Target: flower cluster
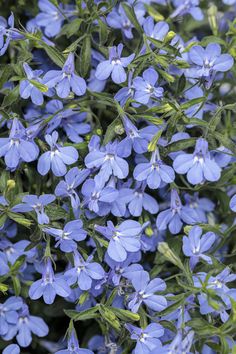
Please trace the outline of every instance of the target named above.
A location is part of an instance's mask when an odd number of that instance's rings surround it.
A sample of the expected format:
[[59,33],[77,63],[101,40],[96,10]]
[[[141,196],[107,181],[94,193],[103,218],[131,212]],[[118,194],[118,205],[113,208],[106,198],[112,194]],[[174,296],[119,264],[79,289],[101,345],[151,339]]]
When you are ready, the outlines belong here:
[[182,354],[235,353],[236,270],[235,263],[236,202],[235,173],[236,167],[235,82],[236,0],[220,0],[213,3],[197,0],[168,0],[75,1],[39,0],[29,6],[28,0],[21,0],[19,7],[7,5],[0,17],[0,105],[0,333],[2,354],[36,353],[75,354]]

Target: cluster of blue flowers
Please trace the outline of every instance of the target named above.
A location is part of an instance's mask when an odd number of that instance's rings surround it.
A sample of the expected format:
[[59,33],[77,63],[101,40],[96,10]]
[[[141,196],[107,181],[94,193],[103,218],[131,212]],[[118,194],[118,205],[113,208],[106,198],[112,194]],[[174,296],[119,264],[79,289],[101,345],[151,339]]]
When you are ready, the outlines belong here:
[[0,17],[0,172],[0,348],[3,354],[36,353],[77,354],[211,354],[236,352],[235,320],[236,308],[236,269],[235,265],[236,199],[235,177],[236,165],[235,84],[236,0],[219,0],[212,4],[201,0],[74,1],[38,0],[35,10]]

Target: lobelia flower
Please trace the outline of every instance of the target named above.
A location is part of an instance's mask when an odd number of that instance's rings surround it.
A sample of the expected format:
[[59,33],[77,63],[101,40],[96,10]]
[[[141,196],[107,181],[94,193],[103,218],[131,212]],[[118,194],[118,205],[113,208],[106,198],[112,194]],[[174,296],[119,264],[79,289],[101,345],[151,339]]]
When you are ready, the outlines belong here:
[[49,223],[49,219],[47,215],[44,210],[45,206],[51,203],[56,199],[54,195],[50,194],[46,194],[39,196],[39,197],[35,195],[27,195],[22,198],[22,203],[14,206],[11,210],[14,212],[26,212],[35,211],[37,215],[37,219],[39,224],[47,224]]
[[105,147],[101,148],[97,147],[91,150],[85,158],[85,164],[87,168],[95,168],[93,167],[100,168],[99,174],[103,179],[105,183],[112,174],[120,179],[123,179],[127,177],[129,170],[129,166],[126,160],[124,160],[118,150],[118,141],[108,143]]
[[167,306],[167,301],[164,296],[154,294],[157,292],[166,290],[166,285],[164,281],[160,278],[156,278],[150,281],[149,272],[143,271],[141,272],[134,272],[132,275],[131,282],[135,290],[135,293],[131,294],[129,297],[128,307],[132,312],[136,313],[143,302],[150,310],[156,311],[160,311],[164,310]]
[[[89,133],[91,129],[90,124],[84,123],[87,115],[86,112],[78,112],[70,108],[64,109],[63,103],[61,101],[54,99],[47,103],[45,108],[47,114],[45,119],[50,118],[50,120],[47,125],[46,133],[51,134],[54,130],[58,128],[59,126],[63,128],[69,140],[75,143],[79,143],[83,141],[83,138],[79,135],[84,135]],[[52,114],[53,118],[51,119]]]
[[104,187],[104,182],[102,178],[98,175],[93,179],[89,179],[85,181],[82,187],[81,191],[84,196],[83,205],[88,206],[89,210],[94,212],[101,216],[107,215],[110,211],[111,207],[111,203],[118,198],[119,192],[114,188],[110,186]]
[[0,303],[0,335],[3,336],[7,334],[9,329],[9,326],[14,325],[16,325],[19,316],[17,311],[21,309],[21,308],[23,304],[22,298],[14,296],[10,296],[4,303]]
[[163,327],[159,324],[155,323],[150,323],[145,329],[139,328],[130,324],[126,324],[125,326],[127,330],[131,333],[131,339],[136,341],[136,345],[134,350],[134,354],[146,354],[153,353],[153,349],[154,350],[163,346],[161,342],[158,338],[162,337],[164,335],[164,331]]
[[26,134],[26,130],[17,118],[14,118],[12,124],[10,133],[9,138],[0,138],[0,157],[4,157],[5,162],[7,166],[11,169],[15,169],[21,161],[27,162],[31,162],[37,159],[39,153],[39,149],[37,145],[32,141],[27,140]]
[[172,188],[171,193],[171,199],[170,208],[166,210],[160,212],[157,217],[156,224],[158,231],[167,230],[167,226],[172,234],[178,234],[183,226],[183,222],[191,225],[198,222],[194,211],[187,207],[182,205],[180,198],[176,190]]
[[86,91],[86,83],[84,79],[78,76],[75,72],[74,58],[74,54],[70,53],[64,65],[63,66],[62,70],[51,70],[46,73],[43,79],[43,83],[50,88],[55,88],[58,96],[61,98],[65,98],[69,96],[71,90],[78,96],[84,95]]
[[230,203],[230,209],[235,212],[236,212],[236,195],[235,195],[231,198]]
[[85,291],[91,289],[93,280],[100,280],[104,278],[105,274],[104,270],[100,264],[96,262],[92,262],[93,258],[93,256],[89,256],[86,261],[84,260],[80,254],[76,251],[74,253],[74,267],[65,272],[65,277],[69,285],[72,285],[76,283],[80,289]]
[[190,154],[186,153],[181,154],[176,157],[174,161],[173,166],[176,172],[180,174],[184,174],[187,173],[187,179],[191,184],[195,185],[200,183],[204,183],[206,181],[214,182],[220,179],[221,173],[221,169],[215,161],[211,158],[210,153],[208,149],[208,143],[204,138],[199,138],[196,143],[194,153]]
[[95,77],[100,80],[104,80],[107,79],[111,74],[111,77],[114,83],[119,84],[125,82],[127,77],[126,73],[124,69],[125,68],[131,63],[135,56],[135,54],[131,54],[130,56],[126,57],[121,57],[121,55],[123,48],[123,44],[119,44],[118,47],[114,46],[109,49],[109,60],[102,61],[102,62],[98,64],[97,69],[96,67]]
[[2,354],[20,354],[20,347],[16,344],[12,344],[8,345],[3,351]]
[[24,348],[29,346],[32,341],[32,333],[39,337],[43,337],[47,335],[49,331],[48,327],[42,318],[35,316],[30,315],[28,307],[26,304],[23,304],[19,312],[18,320],[16,325],[11,325],[7,333],[3,338],[3,339],[8,341],[12,339],[16,336],[17,341],[20,346]]
[[82,228],[83,224],[81,220],[74,220],[69,222],[68,222],[62,230],[54,228],[43,228],[43,231],[48,234],[54,237],[56,242],[55,247],[59,247],[62,252],[72,252],[76,250],[77,248],[77,242],[81,241],[85,239],[87,235],[86,231]]
[[171,14],[170,18],[174,18],[178,16],[183,16],[187,14],[190,14],[195,20],[199,21],[203,20],[204,16],[202,11],[200,7],[199,6],[199,0],[173,0],[174,6],[176,7],[175,11]]
[[45,261],[43,268],[42,275],[42,279],[35,281],[30,287],[29,292],[29,296],[32,300],[36,300],[43,296],[43,299],[46,304],[51,304],[54,302],[56,295],[58,295],[64,298],[70,296],[71,290],[64,278],[60,276],[55,275],[53,270],[51,261],[49,257]]
[[136,166],[133,173],[134,177],[137,181],[146,181],[147,185],[152,189],[156,189],[159,188],[162,182],[167,183],[171,183],[173,182],[175,178],[175,174],[173,168],[163,163],[160,157],[158,148],[152,153],[150,162],[145,163],[141,163]]
[[[42,91],[36,86],[42,85],[42,78],[41,80],[39,76],[44,72],[41,70],[32,70],[28,64],[27,63],[23,63],[23,67],[27,78],[20,81],[19,93],[22,98],[27,99],[30,97],[32,101],[35,105],[41,105],[44,103],[44,99]],[[47,93],[48,88],[44,84],[43,88]]]
[[158,212],[159,208],[158,204],[155,198],[146,193],[145,194],[146,184],[145,182],[136,182],[135,187],[136,188],[129,190],[132,191],[132,192],[128,201],[128,209],[131,215],[136,216],[140,216],[142,213],[143,209],[147,211],[152,214],[156,214]]
[[80,204],[80,200],[78,195],[76,191],[76,188],[89,176],[90,172],[90,170],[86,169],[79,170],[77,167],[73,167],[75,168],[70,169],[65,176],[65,181],[60,181],[56,187],[55,190],[55,195],[58,197],[64,198],[69,197],[70,199],[72,208],[77,210],[78,209]]
[[74,147],[70,146],[63,147],[57,143],[58,137],[58,132],[54,131],[51,136],[50,134],[45,135],[45,139],[49,146],[51,150],[44,153],[39,157],[38,162],[37,168],[39,173],[44,176],[48,173],[50,168],[55,176],[64,176],[67,171],[66,165],[70,165],[75,163],[78,159],[78,152]]
[[73,329],[69,337],[68,341],[68,345],[67,349],[60,350],[55,352],[55,354],[93,354],[93,352],[92,351],[88,349],[84,349],[79,347],[79,344],[75,330]]
[[[207,273],[201,272],[193,276],[194,286],[198,288],[203,289],[198,296],[198,300],[200,305],[200,313],[204,315],[210,313],[217,313],[220,315],[222,322],[226,322],[230,316],[227,312],[231,307],[230,296],[236,301],[236,294],[235,289],[229,289],[226,284],[226,283],[235,281],[236,277],[236,274],[230,274],[230,270],[227,266],[224,270],[215,276],[209,276]],[[216,306],[212,307],[209,299],[212,295],[212,291],[216,295],[220,297],[222,301],[218,301],[213,298]]]
[[226,72],[231,69],[234,63],[232,56],[228,54],[221,54],[221,48],[219,44],[215,43],[209,43],[205,49],[198,45],[191,48],[189,52],[189,59],[195,66],[190,69],[189,68],[189,72],[192,77],[198,78],[202,78],[208,81],[208,86],[210,86],[214,78],[215,72]]
[[142,77],[136,76],[133,81],[134,95],[134,100],[142,104],[148,104],[150,100],[154,98],[158,99],[163,97],[164,88],[157,86],[158,77],[159,77],[158,73],[152,68],[147,68],[143,73]]
[[134,95],[134,88],[132,83],[132,79],[133,73],[131,70],[128,75],[127,85],[128,85],[127,87],[123,87],[119,90],[117,92],[114,97],[115,100],[119,102],[122,107],[125,105],[128,100],[129,99],[133,99]]
[[[174,354],[172,353],[178,354],[182,354],[184,353],[189,354],[193,353],[190,351],[193,344],[194,336],[194,331],[190,331],[184,336],[183,337],[183,332],[182,330],[177,332],[177,334],[174,338],[171,343],[164,346],[158,350],[157,348],[154,353],[153,351],[152,354]],[[202,354],[206,354],[208,353],[202,352]]]
[[152,126],[148,126],[144,128],[140,129],[138,129],[125,115],[123,118],[123,123],[127,137],[123,139],[123,140],[119,142],[117,150],[119,154],[123,157],[127,157],[131,155],[132,149],[137,153],[140,154],[147,152],[148,148],[148,143],[158,129],[156,127]]
[[[106,20],[109,26],[116,29],[120,29],[126,38],[131,39],[133,38],[132,30],[134,26],[129,19],[126,14],[121,4],[120,4],[118,8],[114,8],[107,16]],[[135,15],[141,25],[144,19],[145,11],[143,7],[139,4],[138,4],[134,6]]]
[[188,238],[187,236],[183,236],[183,247],[182,245],[183,252],[185,256],[190,257],[190,265],[191,269],[194,269],[195,265],[199,262],[199,258],[205,260],[208,264],[212,264],[212,258],[204,254],[211,248],[215,241],[216,237],[214,233],[212,232],[206,232],[208,233],[202,235],[202,231],[201,227],[197,226],[193,226],[189,232]]
[[[6,51],[7,50],[11,40],[17,40],[24,39],[24,36],[19,33],[18,33],[17,29],[14,28],[14,17],[13,12],[9,17],[7,22],[6,19],[4,17],[0,16],[0,56],[4,55]],[[11,28],[6,28],[9,26]]]
[[[150,37],[154,39],[159,41],[163,41],[167,34],[169,30],[169,25],[164,21],[158,21],[155,25],[153,18],[150,16],[148,16],[145,20],[143,24],[143,28],[145,33],[147,37]],[[141,54],[144,54],[146,51],[146,45],[144,45],[141,50]],[[148,39],[148,44],[152,46],[152,44]]]
[[119,225],[115,227],[111,221],[108,221],[106,226],[95,225],[95,230],[102,234],[104,236],[110,241],[107,250],[107,252],[111,259],[118,262],[122,262],[126,260],[129,252],[136,252],[140,250],[141,246],[140,235],[142,231],[142,227],[139,222],[131,220],[126,220]]
[[19,257],[24,255],[26,256],[26,260],[30,260],[34,257],[36,253],[36,249],[30,249],[29,251],[25,251],[25,250],[30,243],[30,241],[26,240],[21,240],[17,242],[13,243],[5,239],[1,239],[0,244],[0,250],[2,250],[5,254],[9,263],[13,265]]
[[207,214],[213,211],[215,207],[215,205],[210,199],[206,198],[201,198],[199,197],[199,193],[195,193],[192,195],[188,194],[184,194],[184,199],[186,203],[186,207],[188,207],[192,209],[192,211],[194,211],[196,215],[196,219],[201,223],[207,223]]
[[62,25],[65,19],[65,16],[70,16],[70,12],[64,10],[64,9],[60,4],[58,9],[51,1],[47,0],[39,0],[38,3],[39,9],[42,11],[36,16],[35,21],[36,25],[40,27],[44,27],[44,31],[46,36],[51,37],[49,38],[56,36],[60,31]]
[[8,261],[6,256],[5,253],[1,252],[0,253],[0,276],[2,276],[8,273],[9,271],[10,273],[10,269],[8,265]]

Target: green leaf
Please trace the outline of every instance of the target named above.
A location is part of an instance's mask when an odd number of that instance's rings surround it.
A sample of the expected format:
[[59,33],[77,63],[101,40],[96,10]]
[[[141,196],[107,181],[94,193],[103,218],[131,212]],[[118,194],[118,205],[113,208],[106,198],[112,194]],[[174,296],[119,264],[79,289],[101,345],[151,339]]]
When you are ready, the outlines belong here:
[[116,315],[115,314],[112,310],[112,309],[103,305],[100,305],[99,307],[99,311],[103,319],[113,328],[118,331],[120,331],[121,327],[120,323]]
[[106,144],[115,138],[116,134],[116,132],[115,128],[119,125],[120,125],[121,122],[119,117],[118,117],[107,127],[106,131],[103,141],[104,146]]
[[5,284],[1,283],[0,284],[0,292],[5,293],[8,291],[9,286]]
[[8,90],[8,92],[7,92],[5,97],[4,97],[2,105],[3,107],[7,107],[10,106],[18,100],[19,96],[19,85],[18,85],[12,90]]
[[205,101],[207,99],[204,96],[203,97],[199,97],[188,101],[182,104],[181,107],[182,110],[185,110],[193,106],[201,103]]
[[45,85],[35,80],[29,80],[31,84],[32,84],[38,89],[42,92],[44,93],[48,91],[48,87]]
[[24,264],[26,257],[25,255],[21,256],[16,260],[16,261],[10,268],[10,270],[12,274],[17,273],[22,265]]
[[25,218],[20,214],[18,213],[8,212],[7,214],[9,218],[13,220],[19,224],[20,224],[26,227],[30,227],[32,223],[32,221]]
[[91,39],[90,35],[87,35],[84,40],[82,45],[80,57],[81,58],[80,65],[80,71],[82,76],[85,77],[86,77],[88,73],[90,68],[91,56]]
[[13,71],[11,66],[9,65],[5,65],[3,70],[1,71],[0,80],[0,90],[6,82],[7,82]]
[[122,6],[128,18],[134,26],[139,33],[141,34],[143,31],[141,26],[138,20],[137,19],[134,9],[134,8],[125,3],[122,3]]
[[99,27],[99,35],[100,45],[104,45],[106,42],[108,38],[108,29],[105,23],[99,18],[100,19],[97,19]]
[[[176,253],[175,253],[170,249],[169,245],[165,242],[160,242],[158,246],[158,251],[170,262],[175,265],[182,270],[184,270],[184,266],[182,262]],[[158,225],[157,226],[158,228]]]
[[190,138],[188,139],[182,139],[184,140],[174,142],[170,144],[166,147],[167,151],[167,153],[183,150],[188,149],[190,147],[191,147],[195,146],[196,142],[196,138]]
[[54,203],[51,204],[45,208],[48,216],[51,221],[59,220],[67,217],[67,213],[65,209],[58,205]]
[[18,277],[14,276],[12,276],[13,287],[15,295],[18,296],[20,295],[21,291],[21,283]]
[[161,130],[159,130],[154,136],[150,142],[149,141],[148,147],[148,151],[151,152],[155,151],[156,147],[157,149],[157,144],[161,136],[163,131]]
[[72,36],[77,34],[83,21],[84,20],[80,18],[76,18],[68,24],[64,25],[61,30],[59,36],[66,35],[68,39],[69,38]]
[[140,315],[136,313],[134,313],[130,311],[122,309],[111,307],[110,309],[113,311],[118,318],[126,322],[131,321],[139,321],[140,319]]
[[72,319],[74,320],[72,321],[82,321],[92,319],[98,317],[98,312],[99,306],[94,306],[96,307],[90,308],[88,309],[80,312],[73,310],[64,310],[65,314]]

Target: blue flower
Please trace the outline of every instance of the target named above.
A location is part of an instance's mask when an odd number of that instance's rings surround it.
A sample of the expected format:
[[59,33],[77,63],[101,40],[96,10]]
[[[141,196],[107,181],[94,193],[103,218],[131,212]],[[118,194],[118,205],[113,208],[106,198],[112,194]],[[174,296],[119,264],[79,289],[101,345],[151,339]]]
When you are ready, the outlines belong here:
[[83,224],[81,220],[74,220],[69,222],[64,226],[63,230],[50,227],[51,228],[44,228],[43,231],[48,234],[54,237],[55,237],[56,243],[56,247],[60,246],[59,247],[62,252],[72,252],[76,250],[77,248],[77,242],[81,241],[85,239],[87,234],[82,228]]
[[58,128],[59,126],[63,128],[66,134],[68,139],[75,143],[79,143],[83,141],[83,138],[79,135],[84,135],[89,133],[91,129],[90,124],[84,122],[87,116],[86,112],[79,112],[70,108],[64,109],[63,103],[61,101],[54,99],[47,103],[45,108],[47,113],[45,117],[46,122],[49,118],[51,120],[47,124],[46,134],[51,134],[54,130]]
[[142,231],[142,227],[139,222],[130,220],[126,220],[116,227],[114,225],[111,221],[108,221],[106,226],[95,225],[95,230],[102,234],[104,236],[110,241],[108,247],[107,252],[110,258],[118,262],[122,262],[126,260],[128,253],[126,252],[136,252],[140,250],[141,246],[140,235]]
[[162,347],[162,343],[161,342],[158,338],[162,337],[164,334],[164,329],[160,324],[154,323],[150,323],[145,329],[139,328],[130,324],[126,324],[125,326],[127,330],[131,333],[131,339],[136,341],[136,345],[134,350],[134,354],[144,354],[154,353],[157,348],[161,348]]
[[[42,72],[41,70],[32,70],[28,64],[23,62],[23,66],[27,79],[25,79],[21,80],[19,90],[20,96],[25,99],[31,98],[32,102],[36,105],[42,105],[44,102],[43,94],[37,86],[37,83],[42,84],[42,80],[39,76],[43,73]],[[46,85],[44,87],[47,89]]]
[[80,200],[77,192],[76,189],[89,175],[90,174],[90,170],[86,169],[80,170],[76,167],[75,167],[71,169],[70,169],[65,176],[65,181],[60,181],[56,187],[55,190],[55,195],[58,197],[64,198],[69,197],[70,199],[72,208],[77,210],[78,209],[80,204]]
[[162,182],[167,183],[171,183],[173,182],[175,178],[175,174],[173,168],[163,163],[163,162],[160,158],[159,151],[157,148],[152,154],[150,162],[146,163],[141,163],[136,166],[134,170],[134,178],[138,181],[146,181],[148,186],[152,189],[156,189],[159,188]]
[[46,73],[43,79],[43,83],[50,88],[55,88],[58,96],[61,98],[65,98],[69,96],[71,90],[78,96],[84,95],[86,91],[86,83],[84,79],[80,77],[75,73],[74,58],[74,54],[70,53],[62,69],[63,70],[51,70]]
[[35,20],[36,25],[40,27],[44,27],[44,29],[45,35],[49,37],[53,37],[57,35],[60,31],[62,25],[65,19],[65,16],[70,16],[70,12],[65,10],[60,4],[58,9],[51,1],[47,0],[39,0],[38,5],[41,11],[36,17]]
[[70,165],[75,163],[78,159],[78,153],[75,148],[71,146],[63,147],[57,143],[58,137],[58,132],[54,131],[51,136],[50,134],[45,135],[45,139],[49,146],[50,146],[51,150],[44,153],[40,156],[38,160],[38,164],[37,168],[39,173],[44,176],[48,173],[51,168],[53,173],[56,176],[64,176],[67,170],[66,165]]
[[0,335],[3,336],[7,334],[9,329],[9,325],[16,325],[18,320],[19,315],[17,311],[20,310],[23,305],[23,301],[20,297],[10,296],[4,303],[0,303]]
[[0,253],[0,276],[2,276],[6,274],[10,271],[10,269],[8,265],[8,261],[6,256],[5,253],[1,252]]
[[11,129],[10,133],[9,138],[0,138],[0,157],[4,156],[5,164],[11,169],[15,169],[21,161],[27,162],[31,162],[37,159],[39,153],[39,149],[35,142],[28,140],[26,135],[26,131],[22,124],[15,118],[12,123]]
[[235,212],[236,212],[236,195],[235,195],[231,198],[230,203],[230,209]]
[[208,148],[208,143],[204,138],[199,138],[196,143],[194,153],[190,154],[184,153],[177,156],[174,161],[173,166],[176,172],[180,174],[184,174],[187,173],[187,180],[194,185],[205,182],[205,180],[212,182],[219,180],[221,175],[221,168],[217,164],[211,157]]
[[104,182],[100,176],[96,176],[94,179],[90,179],[86,180],[82,187],[81,191],[84,197],[83,205],[88,206],[89,210],[94,212],[101,216],[107,215],[110,211],[111,207],[111,203],[115,201],[118,197],[119,193],[116,189],[110,186],[104,187]]
[[154,294],[157,292],[166,290],[166,285],[164,281],[160,278],[156,278],[150,281],[149,272],[143,271],[141,272],[134,272],[132,277],[131,282],[135,290],[135,293],[131,294],[129,298],[128,308],[134,313],[138,312],[139,307],[144,303],[147,307],[154,311],[160,311],[164,310],[167,306],[167,301],[164,296]]
[[52,266],[50,258],[47,258],[43,267],[42,279],[35,281],[30,287],[29,292],[29,296],[32,300],[36,300],[43,296],[43,299],[46,304],[51,304],[54,302],[56,295],[63,297],[69,297],[71,290],[67,283],[62,276],[55,276]]
[[207,214],[213,211],[215,206],[215,205],[210,199],[206,198],[200,198],[198,193],[195,193],[192,195],[186,193],[183,197],[186,203],[186,207],[188,207],[192,210],[191,213],[194,211],[196,215],[196,219],[197,219],[199,223],[207,223]]
[[127,157],[131,155],[132,149],[137,153],[140,154],[147,152],[148,148],[148,143],[154,135],[157,130],[158,132],[158,129],[154,126],[148,126],[144,128],[140,129],[138,129],[125,115],[123,118],[123,123],[127,137],[122,140],[123,141],[119,142],[117,150],[120,155],[124,157]]
[[121,57],[121,55],[123,48],[123,44],[119,44],[117,47],[113,47],[109,49],[109,60],[106,60],[98,64],[95,74],[96,78],[100,80],[104,80],[107,79],[111,74],[111,77],[114,82],[115,83],[119,84],[126,81],[127,76],[125,71],[124,68],[125,68],[131,63],[135,56],[135,54],[131,54],[130,56],[126,57]]
[[54,195],[50,194],[46,194],[39,196],[39,197],[35,195],[27,195],[22,198],[22,203],[14,206],[11,210],[14,212],[29,212],[34,210],[35,211],[37,215],[37,219],[39,224],[47,224],[49,223],[49,219],[44,210],[45,206],[51,203],[56,199]]
[[20,347],[16,344],[12,344],[8,345],[3,351],[2,354],[20,354]]
[[127,177],[129,170],[129,166],[126,160],[124,160],[118,150],[118,142],[114,141],[107,144],[105,147],[92,149],[89,153],[85,158],[85,164],[88,168],[92,168],[96,167],[100,169],[99,175],[103,176],[104,184],[112,174],[120,179],[123,179]]
[[[108,15],[106,19],[109,26],[116,29],[120,29],[126,38],[131,39],[133,38],[132,30],[134,27],[133,25],[127,16],[121,4],[120,4],[118,8],[114,8]],[[134,8],[135,14],[139,22],[142,23],[144,19],[145,11],[142,5],[141,7],[140,4],[138,4],[134,6]]]
[[[17,40],[22,39],[25,37],[19,33],[18,33],[17,29],[14,28],[14,17],[13,13],[9,16],[8,21],[6,21],[4,17],[0,16],[0,56],[4,55],[9,45],[11,40]],[[11,28],[6,28],[9,26]]]
[[203,20],[204,16],[202,11],[200,7],[199,6],[199,0],[173,0],[174,5],[176,8],[174,12],[172,13],[170,17],[173,18],[179,16],[183,16],[187,14],[190,14],[195,20],[199,21]]
[[76,283],[81,290],[86,290],[84,291],[91,289],[93,280],[100,280],[104,278],[105,273],[102,267],[99,263],[93,262],[92,261],[93,257],[89,256],[86,261],[81,256],[78,252],[74,252],[74,267],[69,270],[65,272],[65,278],[66,278],[69,285],[72,285]]
[[93,354],[93,352],[92,351],[88,349],[84,349],[79,347],[79,343],[77,337],[77,336],[74,329],[73,328],[72,332],[69,337],[68,341],[68,345],[67,349],[56,351],[55,354]]
[[189,52],[189,56],[190,62],[194,64],[192,68],[188,71],[192,77],[197,78],[202,78],[208,81],[208,85],[210,85],[213,79],[216,72],[225,72],[231,69],[234,63],[232,56],[228,54],[221,54],[221,48],[219,44],[215,43],[209,43],[205,49],[198,45],[191,48]]
[[205,260],[208,264],[212,264],[212,258],[204,254],[211,248],[211,247],[214,243],[216,238],[215,234],[212,232],[206,232],[208,233],[202,235],[202,229],[198,226],[193,226],[189,233],[188,237],[186,236],[183,237],[183,247],[182,245],[183,252],[185,256],[190,257],[190,266],[192,270],[201,258],[202,259]]
[[158,78],[158,74],[153,68],[149,68],[144,71],[142,77],[138,76],[134,78],[133,83],[133,87],[135,91],[134,94],[134,100],[142,104],[148,104],[150,100],[154,98],[158,99],[163,97],[164,90],[163,88],[158,86],[157,84]]
[[147,211],[152,214],[156,214],[158,212],[159,208],[158,204],[155,198],[154,198],[150,195],[146,193],[145,192],[146,187],[146,183],[137,182],[135,185],[135,188],[130,190],[131,194],[127,204],[129,212],[134,216],[140,216],[142,213],[143,209]]
[[[145,20],[143,24],[143,28],[145,33],[147,37],[150,37],[156,40],[163,41],[165,38],[169,30],[169,25],[164,21],[158,21],[155,25],[153,18],[150,16],[148,16]],[[146,45],[144,45],[141,50],[141,54],[144,54],[146,51]],[[152,45],[148,39],[148,41],[149,45],[153,46]]]
[[194,211],[187,207],[182,205],[181,201],[177,192],[174,188],[171,191],[171,204],[169,209],[160,212],[157,217],[156,224],[158,230],[163,231],[161,230],[166,230],[168,226],[170,232],[173,234],[178,234],[183,226],[183,222],[184,222],[191,225],[198,222]]
[[32,341],[32,333],[39,337],[43,337],[47,335],[49,331],[48,327],[42,318],[35,316],[30,315],[28,307],[26,304],[23,304],[19,312],[18,320],[16,325],[11,325],[6,335],[2,336],[4,340],[11,340],[16,336],[17,341],[20,346],[24,348],[29,346]]

